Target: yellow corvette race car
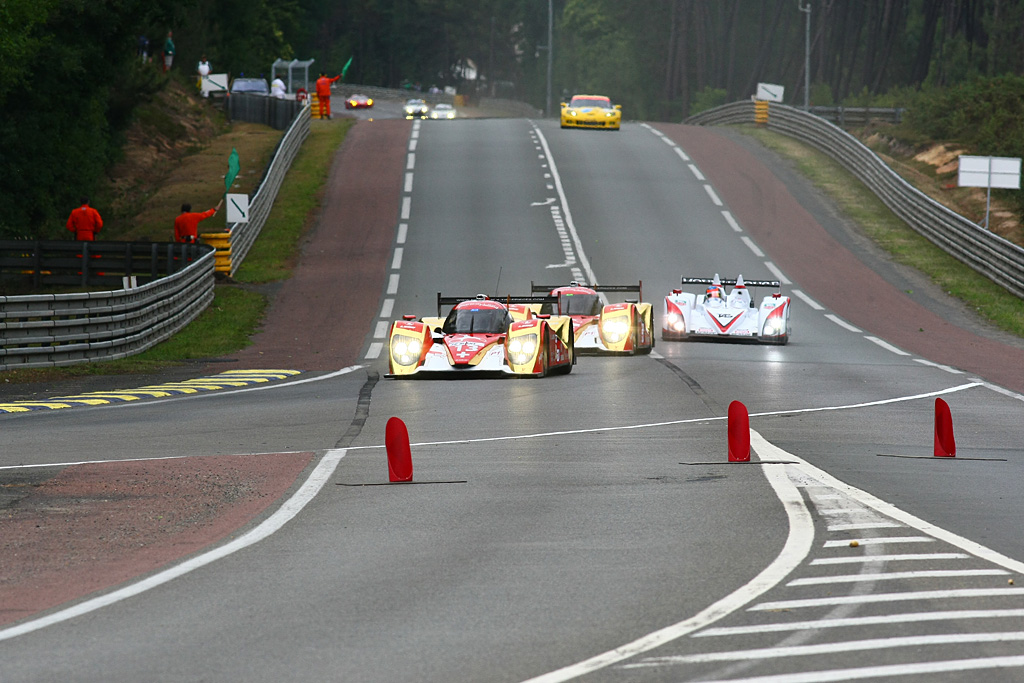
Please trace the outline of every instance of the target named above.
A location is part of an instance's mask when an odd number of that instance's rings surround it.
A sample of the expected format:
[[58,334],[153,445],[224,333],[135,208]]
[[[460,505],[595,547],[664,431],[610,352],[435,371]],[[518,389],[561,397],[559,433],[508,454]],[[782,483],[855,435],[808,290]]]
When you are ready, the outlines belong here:
[[614,130],[619,130],[621,121],[621,105],[613,105],[608,97],[595,95],[574,95],[569,103],[561,103],[561,128],[592,128]]

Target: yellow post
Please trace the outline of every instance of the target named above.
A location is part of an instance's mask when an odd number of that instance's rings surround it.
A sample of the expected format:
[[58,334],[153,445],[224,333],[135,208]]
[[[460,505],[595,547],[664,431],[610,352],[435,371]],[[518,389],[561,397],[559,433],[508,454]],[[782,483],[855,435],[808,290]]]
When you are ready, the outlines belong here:
[[755,103],[755,123],[762,125],[767,124],[769,117],[769,101],[765,100],[757,100]]
[[232,265],[231,256],[231,233],[225,232],[219,233],[206,233],[199,235],[202,242],[211,246],[216,250],[215,257],[215,271],[218,272],[230,273]]

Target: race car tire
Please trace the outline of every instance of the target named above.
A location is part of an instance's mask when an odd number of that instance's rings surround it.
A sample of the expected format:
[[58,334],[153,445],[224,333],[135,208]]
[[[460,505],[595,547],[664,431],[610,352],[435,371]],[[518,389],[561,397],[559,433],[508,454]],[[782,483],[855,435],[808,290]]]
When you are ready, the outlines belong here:
[[570,322],[568,326],[567,342],[566,343],[568,349],[570,362],[556,369],[554,373],[561,374],[569,374],[576,362],[576,357],[574,345],[575,336],[572,323]]

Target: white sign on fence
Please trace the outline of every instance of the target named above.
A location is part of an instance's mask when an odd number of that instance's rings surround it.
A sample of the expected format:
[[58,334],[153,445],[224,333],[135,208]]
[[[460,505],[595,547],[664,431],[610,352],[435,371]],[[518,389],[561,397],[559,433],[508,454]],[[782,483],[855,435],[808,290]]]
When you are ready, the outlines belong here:
[[784,86],[775,84],[765,83],[758,83],[756,92],[755,99],[779,103],[783,103],[784,90]]
[[958,182],[960,187],[985,187],[1001,189],[1020,189],[1021,163],[1021,158],[974,156],[959,156],[959,165]]
[[226,93],[228,89],[228,74],[211,74],[201,78],[201,90],[203,95],[207,97],[209,92],[219,93]]
[[226,200],[227,210],[226,221],[228,225],[235,223],[248,223],[250,214],[249,209],[249,198],[247,194],[226,194]]

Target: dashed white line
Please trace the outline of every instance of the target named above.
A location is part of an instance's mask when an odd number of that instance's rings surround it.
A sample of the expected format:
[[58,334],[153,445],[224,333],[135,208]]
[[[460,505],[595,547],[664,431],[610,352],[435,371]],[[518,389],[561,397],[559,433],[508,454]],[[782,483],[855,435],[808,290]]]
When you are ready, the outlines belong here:
[[396,240],[397,244],[403,244],[406,242],[408,229],[408,223],[399,223],[398,231]]
[[391,267],[392,270],[399,270],[401,267],[404,251],[404,247],[396,247],[394,250],[392,262]]
[[381,312],[379,317],[384,318],[391,318],[393,311],[395,300],[391,298],[386,298],[383,302]]
[[389,324],[387,321],[382,320],[377,322],[376,327],[374,334],[374,338],[378,339],[383,338],[387,335]]
[[688,162],[691,160],[682,149],[678,147],[675,147],[674,150],[676,153],[683,161]]
[[407,156],[407,163],[406,170],[410,171],[414,170],[416,157],[415,153],[409,153]]
[[742,232],[742,229],[735,219],[732,215],[730,211],[724,210],[721,212],[726,221],[735,232]]
[[375,342],[370,344],[367,352],[365,356],[366,359],[371,360],[379,358],[383,350],[383,344],[379,342]]
[[886,350],[901,356],[909,356],[911,354],[896,347],[883,340],[873,336],[865,336],[865,338]]
[[406,173],[405,176],[404,193],[411,193],[413,184],[413,173]]
[[913,358],[914,361],[924,365],[940,369],[951,374],[958,374],[956,375],[964,374],[963,372],[950,366],[936,363],[920,358]]
[[802,291],[798,289],[793,289],[792,293],[805,302],[809,306],[813,309],[819,311],[824,310],[824,307],[818,303]]
[[402,199],[401,220],[407,220],[410,218],[411,210],[411,197],[407,196]]
[[757,246],[750,237],[744,235],[740,238],[746,245],[754,254],[756,256],[762,259],[765,255]]
[[765,261],[765,266],[775,277],[782,285],[791,285],[792,283],[778,267],[772,261]]
[[396,273],[392,273],[389,277],[389,280],[386,293],[389,295],[393,295],[397,294],[399,282],[400,275]]
[[696,178],[700,181],[706,180],[704,176],[694,163],[690,163],[689,168]]
[[705,184],[704,188],[714,204],[717,206],[723,206],[723,203],[720,198],[719,198],[710,184]]
[[417,147],[418,141],[414,139],[410,141],[409,146],[408,148],[410,152],[415,152]]
[[833,314],[826,314],[825,317],[840,326],[849,331],[857,333],[861,333],[863,331],[848,323],[837,316]]

